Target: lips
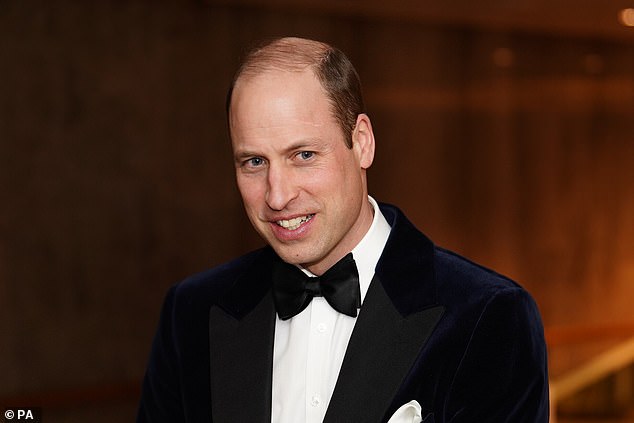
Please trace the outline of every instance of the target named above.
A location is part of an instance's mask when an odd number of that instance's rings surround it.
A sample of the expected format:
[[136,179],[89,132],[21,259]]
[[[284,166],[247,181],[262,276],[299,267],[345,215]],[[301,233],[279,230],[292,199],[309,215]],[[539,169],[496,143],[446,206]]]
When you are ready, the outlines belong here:
[[313,218],[314,214],[310,214],[308,215],[302,216],[287,220],[279,220],[274,222],[279,226],[285,229],[292,231],[300,228],[303,224],[307,222]]

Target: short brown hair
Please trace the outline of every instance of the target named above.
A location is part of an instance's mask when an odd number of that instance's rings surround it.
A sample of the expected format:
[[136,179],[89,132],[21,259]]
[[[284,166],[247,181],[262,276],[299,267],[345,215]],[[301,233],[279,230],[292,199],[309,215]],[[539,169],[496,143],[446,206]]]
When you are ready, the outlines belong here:
[[228,120],[233,90],[238,79],[242,77],[254,76],[268,70],[301,71],[310,68],[320,82],[332,106],[332,112],[341,129],[348,147],[352,148],[352,133],[355,127],[358,115],[365,111],[361,88],[360,79],[353,65],[343,52],[323,42],[299,38],[287,37],[270,41],[250,51],[245,58],[235,74],[228,92],[226,102],[226,111]]

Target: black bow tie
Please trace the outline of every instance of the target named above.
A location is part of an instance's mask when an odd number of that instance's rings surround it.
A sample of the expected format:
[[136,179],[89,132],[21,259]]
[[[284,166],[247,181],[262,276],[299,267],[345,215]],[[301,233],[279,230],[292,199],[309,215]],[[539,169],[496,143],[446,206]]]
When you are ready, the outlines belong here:
[[309,277],[297,267],[281,261],[277,262],[273,271],[273,293],[276,310],[280,319],[287,320],[299,313],[306,308],[315,296],[323,296],[334,310],[355,318],[361,303],[358,271],[351,252],[320,276],[316,277]]

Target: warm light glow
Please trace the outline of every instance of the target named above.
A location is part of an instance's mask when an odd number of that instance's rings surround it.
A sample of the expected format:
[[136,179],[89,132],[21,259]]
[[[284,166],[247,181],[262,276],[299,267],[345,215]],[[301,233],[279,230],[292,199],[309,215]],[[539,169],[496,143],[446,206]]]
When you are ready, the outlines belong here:
[[514,62],[515,57],[514,56],[514,52],[509,48],[503,47],[495,49],[492,55],[492,58],[495,65],[502,68],[508,68],[512,66]]
[[626,26],[634,27],[634,8],[626,8],[628,9],[624,9],[619,12],[619,19],[622,24]]

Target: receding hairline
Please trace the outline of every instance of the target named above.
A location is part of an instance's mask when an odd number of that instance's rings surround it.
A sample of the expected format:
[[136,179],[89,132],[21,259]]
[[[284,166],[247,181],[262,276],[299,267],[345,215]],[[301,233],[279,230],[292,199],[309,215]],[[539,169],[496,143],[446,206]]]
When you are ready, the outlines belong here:
[[353,65],[345,54],[335,47],[323,42],[319,41],[295,37],[286,37],[270,40],[251,50],[244,58],[240,66],[234,75],[227,93],[225,104],[229,134],[231,135],[231,106],[234,89],[238,86],[265,74],[278,73],[296,73],[309,72],[315,77],[331,105],[331,112],[337,121],[344,136],[348,147],[352,148],[352,136],[359,113],[364,113],[364,104],[359,77]]
[[268,71],[279,71],[300,72],[310,69],[314,70],[334,49],[329,45],[319,41],[293,37],[284,37],[269,42],[251,52],[236,74],[234,83],[243,78],[249,78]]

